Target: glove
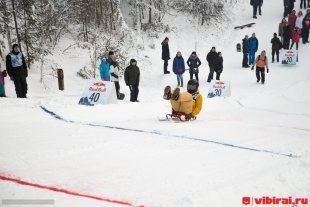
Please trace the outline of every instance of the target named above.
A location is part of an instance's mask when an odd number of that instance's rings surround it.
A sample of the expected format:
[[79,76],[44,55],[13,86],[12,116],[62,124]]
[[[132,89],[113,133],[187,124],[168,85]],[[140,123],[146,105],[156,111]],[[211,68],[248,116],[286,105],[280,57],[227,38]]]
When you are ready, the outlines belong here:
[[3,78],[4,77],[7,77],[7,71],[5,69],[2,73]]
[[269,73],[269,68],[267,68],[267,73]]
[[14,80],[13,76],[10,76],[10,80],[13,81],[14,81]]

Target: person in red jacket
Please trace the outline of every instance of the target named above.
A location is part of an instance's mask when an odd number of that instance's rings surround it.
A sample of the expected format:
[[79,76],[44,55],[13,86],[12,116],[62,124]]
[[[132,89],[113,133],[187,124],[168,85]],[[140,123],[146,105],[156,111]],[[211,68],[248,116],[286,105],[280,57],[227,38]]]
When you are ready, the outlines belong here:
[[296,17],[296,12],[297,11],[293,10],[292,11],[289,15],[288,19],[288,23],[293,29],[295,27],[297,16]]
[[298,45],[300,37],[301,31],[298,27],[295,27],[292,32],[292,43],[290,48],[291,50],[293,46],[296,42],[296,50],[298,50]]
[[303,29],[302,36],[303,44],[309,43],[308,39],[309,37],[310,21],[310,16],[308,15],[306,15],[303,20],[302,25],[303,23]]

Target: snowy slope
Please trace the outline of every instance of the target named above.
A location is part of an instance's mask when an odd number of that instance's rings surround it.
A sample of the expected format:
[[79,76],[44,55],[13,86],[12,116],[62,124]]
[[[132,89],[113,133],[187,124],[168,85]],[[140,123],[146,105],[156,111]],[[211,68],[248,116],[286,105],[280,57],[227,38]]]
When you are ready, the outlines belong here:
[[[270,72],[266,77],[265,85],[256,83],[255,73],[249,69],[241,69],[242,54],[235,52],[235,45],[246,35],[255,32],[260,42],[259,51],[265,49],[270,58],[271,48],[270,41],[282,17],[282,8],[277,1],[265,1],[263,8],[263,16],[259,16],[255,26],[241,30],[232,30],[233,26],[254,21],[251,18],[251,7],[244,3],[235,7],[235,14],[231,14],[232,21],[215,28],[212,26],[206,30],[194,27],[186,17],[178,16],[173,18],[172,24],[176,26],[176,31],[169,34],[162,34],[161,38],[153,40],[156,45],[156,50],[147,49],[148,42],[145,37],[146,50],[138,58],[141,69],[140,103],[128,103],[129,91],[122,82],[122,89],[127,95],[126,100],[114,105],[88,107],[76,105],[85,83],[74,74],[90,59],[87,51],[77,49],[67,50],[65,55],[61,52],[71,43],[67,38],[58,46],[59,52],[53,57],[65,70],[65,92],[56,91],[57,82],[52,83],[49,89],[42,89],[37,72],[33,71],[28,79],[29,85],[29,98],[25,100],[15,99],[12,82],[7,81],[7,92],[10,98],[0,99],[0,132],[0,175],[20,178],[30,182],[72,190],[76,192],[131,202],[137,206],[171,207],[240,206],[242,196],[258,196],[298,197],[309,196],[310,184],[310,125],[310,94],[306,92],[310,85],[310,73],[307,58],[310,53],[309,45],[301,45],[299,53],[300,62],[295,67],[285,67],[279,64],[270,64]],[[204,108],[196,121],[187,123],[159,122],[156,118],[170,111],[170,104],[162,99],[164,85],[176,85],[175,75],[162,75],[162,62],[160,58],[160,43],[165,36],[170,36],[171,57],[178,50],[182,51],[186,59],[194,49],[197,41],[197,52],[203,63],[200,75],[200,89],[204,96]],[[55,206],[124,206],[20,185],[0,180],[0,199],[55,199]],[[205,56],[213,45],[224,54],[224,71],[222,78],[231,82],[232,97],[224,99],[206,99],[209,87],[206,81],[208,71]],[[54,112],[67,121],[60,120],[43,110],[40,106]],[[185,82],[189,80],[189,75],[185,74]]]

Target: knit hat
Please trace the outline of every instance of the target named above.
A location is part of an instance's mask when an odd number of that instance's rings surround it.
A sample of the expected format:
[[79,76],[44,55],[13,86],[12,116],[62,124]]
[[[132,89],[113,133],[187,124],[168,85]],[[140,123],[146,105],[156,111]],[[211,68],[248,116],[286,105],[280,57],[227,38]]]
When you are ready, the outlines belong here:
[[168,36],[167,38],[166,36],[164,40],[169,40]]
[[112,55],[114,55],[114,52],[113,51],[109,51],[109,56]]
[[136,63],[138,62],[134,59],[131,59],[130,61],[130,65],[131,64],[135,62]]
[[15,47],[19,47],[19,45],[17,44],[13,44],[12,49],[14,50]]
[[195,51],[194,52],[193,50],[192,55],[197,55]]

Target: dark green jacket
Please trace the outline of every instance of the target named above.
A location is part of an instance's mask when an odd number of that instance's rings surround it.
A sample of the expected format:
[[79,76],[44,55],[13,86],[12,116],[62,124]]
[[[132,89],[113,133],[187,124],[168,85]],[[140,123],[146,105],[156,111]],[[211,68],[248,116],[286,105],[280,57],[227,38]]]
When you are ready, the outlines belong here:
[[126,85],[139,85],[140,77],[140,72],[139,67],[131,65],[129,66],[125,69],[125,72],[124,77]]

